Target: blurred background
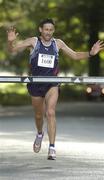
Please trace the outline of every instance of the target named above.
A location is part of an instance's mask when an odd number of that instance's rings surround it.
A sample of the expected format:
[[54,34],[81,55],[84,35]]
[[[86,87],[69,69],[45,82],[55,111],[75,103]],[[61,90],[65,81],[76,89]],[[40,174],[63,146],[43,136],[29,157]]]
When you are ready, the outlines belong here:
[[[56,29],[54,37],[59,38],[66,42],[67,45],[74,50],[79,51],[89,51],[93,44],[99,39],[104,40],[104,0],[77,0],[39,0],[16,0],[12,1],[4,0],[0,0],[0,74],[5,76],[10,75],[28,75],[29,51],[25,51],[18,54],[10,54],[7,49],[7,37],[6,30],[11,26],[17,27],[16,28],[19,33],[18,40],[25,39],[25,38],[38,35],[38,25],[41,20],[45,18],[51,18],[55,21],[56,25]],[[60,52],[60,76],[104,76],[104,50],[97,55],[89,59],[85,59],[78,61],[74,61]],[[95,85],[94,88],[89,85],[83,85],[63,84],[61,87],[61,93],[58,101],[64,101],[75,100],[79,101],[94,100],[98,100],[102,101],[104,92],[103,85],[99,87]],[[26,88],[26,84],[14,84],[0,83],[0,105],[21,105],[30,104],[31,101]]]

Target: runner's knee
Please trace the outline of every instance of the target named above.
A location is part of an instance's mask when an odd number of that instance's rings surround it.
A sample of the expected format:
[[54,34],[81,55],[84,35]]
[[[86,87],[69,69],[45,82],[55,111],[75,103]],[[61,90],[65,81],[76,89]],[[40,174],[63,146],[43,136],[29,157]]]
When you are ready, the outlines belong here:
[[55,117],[55,110],[53,109],[49,109],[46,111],[46,115],[47,119],[54,117]]
[[36,113],[35,116],[36,120],[41,120],[43,117],[42,113]]

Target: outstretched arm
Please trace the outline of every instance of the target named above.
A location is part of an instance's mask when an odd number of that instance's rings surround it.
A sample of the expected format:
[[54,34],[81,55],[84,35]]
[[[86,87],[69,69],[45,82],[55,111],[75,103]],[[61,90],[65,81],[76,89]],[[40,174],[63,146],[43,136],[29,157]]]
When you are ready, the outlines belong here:
[[59,49],[62,49],[62,51],[73,59],[76,60],[84,59],[85,58],[89,58],[90,56],[94,56],[95,55],[100,51],[103,49],[104,49],[104,45],[103,41],[98,40],[92,47],[90,51],[91,52],[77,52],[68,47],[62,40],[57,40],[57,42]]
[[11,28],[7,31],[8,44],[8,48],[10,52],[18,52],[18,51],[26,49],[28,47],[33,47],[34,45],[34,38],[32,37],[33,38],[29,38],[25,40],[19,42],[15,42],[17,38],[18,34],[17,32],[16,34],[16,29],[14,29],[13,27]]

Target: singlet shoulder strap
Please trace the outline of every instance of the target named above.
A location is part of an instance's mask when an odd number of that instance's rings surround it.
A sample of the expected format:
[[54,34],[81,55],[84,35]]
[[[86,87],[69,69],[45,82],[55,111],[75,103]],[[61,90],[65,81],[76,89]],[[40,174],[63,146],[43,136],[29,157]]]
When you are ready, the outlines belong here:
[[52,41],[54,51],[56,55],[56,59],[58,59],[59,55],[59,50],[57,44],[56,39],[53,38]]
[[41,42],[40,41],[37,37],[36,40],[34,44],[34,47],[30,54],[30,58],[29,63],[31,63],[31,60],[36,57],[39,52]]
[[59,47],[58,49],[57,43],[55,38],[53,38],[52,43],[53,41],[53,45],[57,52],[59,52]]
[[34,41],[35,41],[33,50],[31,51],[30,55],[31,55],[36,51],[37,51],[38,48],[39,50],[40,44],[40,39],[38,37],[34,37]]

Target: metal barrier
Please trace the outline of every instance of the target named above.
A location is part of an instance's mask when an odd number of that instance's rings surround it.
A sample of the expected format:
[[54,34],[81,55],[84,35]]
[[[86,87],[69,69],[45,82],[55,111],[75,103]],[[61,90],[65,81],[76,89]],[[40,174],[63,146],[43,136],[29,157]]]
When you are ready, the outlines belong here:
[[0,83],[56,83],[54,82],[61,83],[67,83],[82,84],[95,84],[95,83],[99,84],[103,84],[104,82],[104,77],[84,77],[80,76],[68,77],[62,77],[46,76],[0,76]]

